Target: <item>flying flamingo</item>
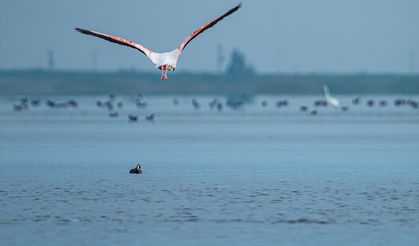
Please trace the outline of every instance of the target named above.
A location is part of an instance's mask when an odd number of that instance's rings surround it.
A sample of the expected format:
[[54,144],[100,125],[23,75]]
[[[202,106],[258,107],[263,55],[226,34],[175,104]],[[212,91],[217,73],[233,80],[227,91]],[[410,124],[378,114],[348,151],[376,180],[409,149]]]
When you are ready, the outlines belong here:
[[162,71],[161,79],[164,80],[168,79],[167,71],[174,71],[176,67],[177,61],[180,55],[184,49],[188,44],[191,41],[204,31],[210,28],[223,19],[238,10],[242,6],[239,4],[222,15],[206,23],[197,29],[191,34],[174,50],[169,52],[159,53],[153,51],[137,43],[115,36],[113,36],[93,31],[79,28],[74,29],[84,34],[95,36],[117,44],[124,45],[136,49],[145,55],[154,63],[156,67]]

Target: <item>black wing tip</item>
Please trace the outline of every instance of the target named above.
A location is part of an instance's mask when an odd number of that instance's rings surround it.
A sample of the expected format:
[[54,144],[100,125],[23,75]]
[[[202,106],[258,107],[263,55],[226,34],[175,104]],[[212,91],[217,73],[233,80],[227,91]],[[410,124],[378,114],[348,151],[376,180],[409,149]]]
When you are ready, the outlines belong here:
[[236,11],[241,8],[242,4],[243,3],[239,3],[239,4],[228,11],[229,15],[230,14]]
[[242,3],[239,3],[238,5],[233,8],[232,7],[232,11],[236,11],[242,7]]
[[76,31],[82,33],[83,34],[94,35],[94,32],[86,29],[79,28],[75,28]]
[[88,30],[76,27],[75,29],[74,27],[75,30],[81,33],[86,33]]

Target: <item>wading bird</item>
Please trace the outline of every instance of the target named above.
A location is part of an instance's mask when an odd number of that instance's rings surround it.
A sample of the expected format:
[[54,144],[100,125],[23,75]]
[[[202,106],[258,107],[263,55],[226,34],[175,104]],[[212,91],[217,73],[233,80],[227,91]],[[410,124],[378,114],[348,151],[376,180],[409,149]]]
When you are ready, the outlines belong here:
[[118,37],[80,28],[76,28],[74,29],[84,34],[95,36],[117,44],[124,45],[136,49],[145,55],[155,64],[156,68],[162,71],[161,79],[164,80],[168,79],[167,71],[174,71],[176,67],[178,58],[184,49],[189,43],[191,41],[206,30],[210,28],[223,19],[238,10],[242,6],[239,4],[222,15],[206,23],[200,27],[191,34],[174,50],[169,52],[159,53],[153,51],[137,43]]
[[323,85],[323,87],[325,98],[328,104],[329,104],[337,108],[341,108],[342,106],[340,102],[336,98],[332,97],[331,92],[330,94],[329,88],[325,85]]

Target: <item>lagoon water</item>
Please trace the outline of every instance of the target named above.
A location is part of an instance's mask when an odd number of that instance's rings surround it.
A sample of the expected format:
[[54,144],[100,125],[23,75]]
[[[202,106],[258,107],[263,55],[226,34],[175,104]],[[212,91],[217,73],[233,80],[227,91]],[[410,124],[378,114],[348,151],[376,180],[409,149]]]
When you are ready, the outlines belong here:
[[[196,97],[201,107],[195,110],[191,104],[192,97],[178,97],[179,105],[173,105],[171,96],[145,96],[148,106],[145,110],[135,108],[132,97],[116,97],[125,104],[118,118],[109,118],[106,110],[97,108],[94,102],[107,97],[61,97],[51,99],[60,100],[72,98],[80,102],[77,109],[50,109],[44,105],[21,112],[13,112],[12,104],[17,102],[20,97],[0,97],[0,245],[214,245],[419,245],[419,110],[390,104],[384,108],[351,105],[351,97],[342,97],[343,102],[351,107],[347,113],[329,108],[321,108],[315,116],[299,111],[301,105],[311,105],[312,97],[286,97],[290,103],[289,107],[278,109],[274,104],[279,97],[255,97],[253,102],[239,110],[223,109],[222,113],[208,107],[209,97]],[[127,171],[141,161],[143,175],[133,175]],[[154,123],[144,121],[142,117],[152,112],[157,115]],[[130,123],[127,119],[128,113],[140,116],[139,122]],[[265,99],[269,104],[264,109],[259,103]],[[381,98],[392,102],[395,96]]]

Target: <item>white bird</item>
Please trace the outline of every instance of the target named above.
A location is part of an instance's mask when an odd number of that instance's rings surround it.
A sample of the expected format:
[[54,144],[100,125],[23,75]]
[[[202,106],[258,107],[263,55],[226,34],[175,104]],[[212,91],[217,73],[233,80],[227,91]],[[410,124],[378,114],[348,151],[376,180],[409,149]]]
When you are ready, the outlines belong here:
[[323,88],[325,96],[327,103],[337,108],[341,108],[342,106],[340,102],[336,98],[332,97],[332,96],[327,85],[323,85]]
[[124,45],[136,49],[147,56],[155,65],[158,70],[159,68],[162,72],[161,79],[165,81],[168,77],[167,75],[168,71],[174,71],[176,67],[178,58],[184,49],[188,44],[191,41],[204,31],[210,28],[223,19],[238,10],[242,6],[240,4],[226,12],[222,15],[206,23],[197,29],[191,34],[174,50],[169,52],[159,53],[153,51],[137,43],[115,36],[113,36],[93,31],[79,28],[74,29],[84,34],[95,36],[117,44]]

